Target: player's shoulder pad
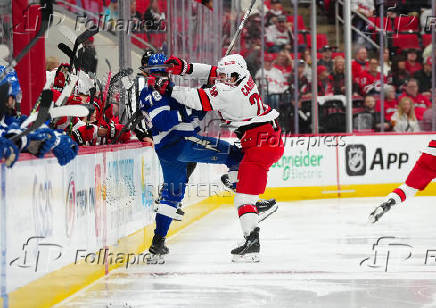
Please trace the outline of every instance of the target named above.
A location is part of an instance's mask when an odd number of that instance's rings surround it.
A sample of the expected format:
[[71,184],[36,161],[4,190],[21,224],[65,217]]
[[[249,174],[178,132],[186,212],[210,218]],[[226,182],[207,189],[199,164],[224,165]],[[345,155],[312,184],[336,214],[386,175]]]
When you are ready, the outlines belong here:
[[211,89],[215,89],[214,88],[219,91],[224,91],[233,89],[235,88],[231,86],[221,82],[216,83],[213,87],[212,85]]

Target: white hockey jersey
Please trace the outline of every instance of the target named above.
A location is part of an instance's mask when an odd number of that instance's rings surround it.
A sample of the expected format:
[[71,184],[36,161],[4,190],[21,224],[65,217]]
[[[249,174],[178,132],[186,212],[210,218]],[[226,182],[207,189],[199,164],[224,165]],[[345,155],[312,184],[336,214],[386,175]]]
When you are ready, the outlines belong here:
[[435,156],[436,156],[436,138],[432,138],[432,139],[429,144],[422,152],[428,154]]
[[[210,88],[203,89],[199,88],[198,89],[178,86],[174,87],[172,95],[178,102],[193,109],[207,111],[216,110],[231,128],[235,128],[255,123],[267,122],[275,120],[279,116],[278,112],[262,102],[257,86],[251,76],[246,76],[238,86],[232,86],[221,83],[217,83]],[[207,79],[210,83],[212,77],[216,76],[216,67],[204,64],[194,63],[191,76],[200,79]]]

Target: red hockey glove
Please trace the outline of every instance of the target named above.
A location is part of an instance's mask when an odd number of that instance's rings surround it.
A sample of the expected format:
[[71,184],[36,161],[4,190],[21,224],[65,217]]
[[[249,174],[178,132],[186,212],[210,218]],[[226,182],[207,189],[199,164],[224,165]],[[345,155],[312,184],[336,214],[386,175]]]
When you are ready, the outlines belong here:
[[186,74],[186,73],[190,74],[192,71],[192,65],[188,63],[184,60],[177,57],[172,56],[164,63],[167,64],[171,64],[174,66],[167,68],[168,72],[176,75],[180,75],[182,76]]
[[163,96],[171,96],[174,84],[168,79],[164,79],[162,78],[157,80],[155,85],[155,89],[159,91],[159,93]]

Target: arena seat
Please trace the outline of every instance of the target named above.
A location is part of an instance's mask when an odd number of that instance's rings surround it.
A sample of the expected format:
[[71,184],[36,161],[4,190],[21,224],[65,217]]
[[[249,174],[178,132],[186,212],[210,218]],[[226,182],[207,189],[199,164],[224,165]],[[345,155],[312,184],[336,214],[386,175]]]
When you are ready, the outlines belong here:
[[432,34],[423,34],[422,36],[422,40],[423,46],[424,48],[431,44],[432,42]]
[[412,48],[419,49],[420,51],[421,48],[418,36],[417,34],[404,34],[400,33],[398,34],[393,36],[392,41],[392,45],[398,49],[397,52],[399,53],[403,51],[405,49]]
[[[299,31],[300,30],[305,30],[307,29],[304,23],[304,21],[303,16],[299,15],[298,14],[297,22]],[[292,14],[291,16],[287,16],[287,21],[293,23],[291,24],[295,24],[294,21],[294,17]]]

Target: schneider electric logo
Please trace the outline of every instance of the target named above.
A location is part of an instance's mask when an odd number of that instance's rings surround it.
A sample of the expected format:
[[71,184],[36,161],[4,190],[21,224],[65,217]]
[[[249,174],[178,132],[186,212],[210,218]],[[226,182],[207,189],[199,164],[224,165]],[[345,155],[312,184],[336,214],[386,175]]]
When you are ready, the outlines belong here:
[[313,179],[322,177],[322,168],[320,168],[323,160],[323,155],[319,154],[314,154],[307,152],[300,151],[299,155],[284,155],[277,163],[273,164],[272,168],[282,168],[282,178],[284,181],[298,179]]

